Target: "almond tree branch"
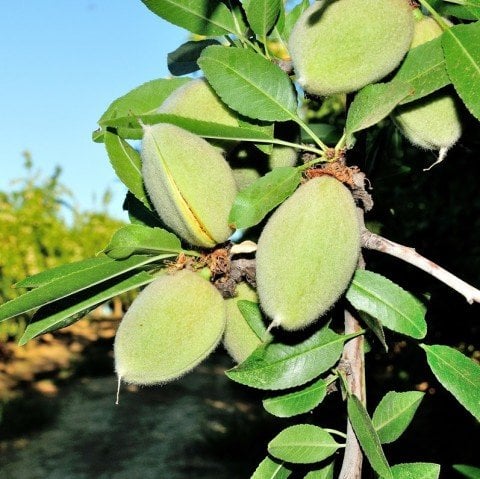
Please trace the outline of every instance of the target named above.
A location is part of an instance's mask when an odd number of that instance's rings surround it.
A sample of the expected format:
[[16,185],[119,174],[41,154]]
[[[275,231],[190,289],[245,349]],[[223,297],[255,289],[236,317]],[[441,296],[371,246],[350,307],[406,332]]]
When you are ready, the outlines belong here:
[[465,297],[468,303],[480,303],[480,291],[438,265],[421,255],[413,248],[401,245],[369,231],[364,227],[361,237],[362,246],[367,249],[379,251],[390,255],[400,259],[421,269],[450,287]]

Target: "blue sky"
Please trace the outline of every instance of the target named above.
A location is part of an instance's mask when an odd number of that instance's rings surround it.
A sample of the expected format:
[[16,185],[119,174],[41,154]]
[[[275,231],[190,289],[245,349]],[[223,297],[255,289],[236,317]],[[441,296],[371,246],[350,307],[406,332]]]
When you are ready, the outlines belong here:
[[30,150],[35,167],[47,175],[53,172],[56,164],[63,168],[61,179],[72,191],[79,207],[83,209],[98,209],[101,205],[101,198],[107,187],[113,191],[114,198],[109,208],[110,213],[118,217],[124,217],[121,207],[125,190],[118,181],[108,161],[103,145],[91,142],[91,132],[97,127],[96,122],[111,101],[146,81],[167,76],[166,55],[188,39],[188,31],[169,24],[149,11],[139,0],[18,0],[3,8],[0,18],[0,103],[2,111],[0,127],[0,137],[2,141],[0,191],[12,190],[12,180],[24,175],[22,151]]

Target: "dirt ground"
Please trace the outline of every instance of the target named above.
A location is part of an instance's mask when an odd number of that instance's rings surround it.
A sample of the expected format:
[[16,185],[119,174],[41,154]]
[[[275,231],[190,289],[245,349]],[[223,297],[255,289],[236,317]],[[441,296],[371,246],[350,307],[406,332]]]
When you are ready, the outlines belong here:
[[[224,376],[224,370],[233,364],[220,349],[205,363],[181,379],[163,386],[147,388],[122,386],[119,405],[115,405],[116,383],[111,355],[111,346],[107,340],[93,355],[83,351],[89,362],[82,367],[81,360],[76,366],[76,373],[63,382],[59,372],[53,381],[50,372],[43,379],[41,373],[36,374],[34,387],[25,392],[11,414],[4,418],[0,432],[0,478],[5,479],[130,479],[136,478],[175,479],[244,479],[249,477],[266,452],[267,440],[272,437],[271,431],[257,426],[265,420],[260,401],[251,397],[251,391],[233,383]],[[97,361],[98,370],[96,375],[91,375],[92,361]]]

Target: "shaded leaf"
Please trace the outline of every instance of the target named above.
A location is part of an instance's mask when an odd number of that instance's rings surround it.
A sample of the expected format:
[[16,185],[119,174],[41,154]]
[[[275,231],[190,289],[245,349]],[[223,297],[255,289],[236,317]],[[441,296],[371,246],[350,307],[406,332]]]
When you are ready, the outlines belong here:
[[279,343],[273,343],[261,345],[242,363],[226,372],[227,376],[237,382],[260,389],[276,390],[299,386],[313,379],[333,366],[339,359],[342,351],[344,342],[359,334],[345,335],[339,335],[325,326],[305,341],[295,345],[287,345]]
[[462,5],[456,5],[450,4],[446,2],[442,2],[439,10],[443,15],[452,16],[463,19],[472,20],[480,20],[480,3],[476,0],[462,0]]
[[440,472],[440,465],[432,463],[406,463],[404,464],[399,464],[392,467],[391,469],[394,479],[438,479]]
[[388,345],[387,345],[384,331],[383,327],[381,323],[378,319],[373,317],[366,313],[359,312],[361,319],[365,322],[368,327],[375,335],[379,340],[384,348],[387,353],[388,351]]
[[409,95],[414,91],[409,84],[395,80],[388,83],[379,83],[366,86],[357,93],[348,111],[346,123],[346,133],[349,138],[355,132],[365,129],[377,123],[389,115],[396,106]]
[[265,342],[270,340],[272,336],[266,329],[260,309],[259,304],[255,302],[246,300],[237,300],[237,306],[241,314],[252,330],[261,341]]
[[106,301],[120,294],[147,284],[155,278],[143,271],[125,278],[122,277],[111,280],[49,304],[39,309],[35,314],[20,340],[18,345],[23,345],[35,337],[41,334],[59,329],[67,326],[80,319],[91,310]]
[[218,40],[209,39],[194,41],[189,41],[183,44],[175,50],[167,54],[167,63],[169,71],[172,75],[179,76],[195,72],[200,69],[199,68],[197,61],[204,48],[211,45],[219,44]]
[[204,50],[198,62],[210,84],[222,100],[231,108],[246,116],[266,121],[284,121],[297,118],[296,114],[297,104],[296,95],[291,81],[286,73],[279,67],[254,52],[238,48],[218,46],[211,46]]
[[245,8],[247,19],[254,33],[264,39],[275,25],[279,16],[281,10],[282,2],[281,0],[255,0],[253,1],[249,1]]
[[277,435],[268,445],[268,452],[275,457],[288,462],[300,464],[308,464],[318,462],[331,456],[340,446],[327,431],[317,426],[306,424],[301,424],[286,428]]
[[287,479],[292,473],[291,469],[287,468],[283,463],[270,458],[271,457],[266,457],[259,465],[250,479]]
[[141,0],[152,12],[171,23],[186,29],[193,33],[200,35],[215,36],[223,35],[229,33],[236,33],[235,24],[232,15],[226,6],[220,0]]
[[388,329],[419,339],[424,338],[428,329],[424,318],[426,310],[423,304],[412,295],[388,279],[374,272],[363,270],[357,270],[346,294],[347,299],[357,310],[362,311],[379,320]]
[[373,425],[377,433],[381,443],[391,443],[398,439],[410,423],[425,393],[416,391],[402,392],[397,392],[389,391],[382,399],[378,405],[373,415],[372,420]]
[[181,244],[180,239],[172,233],[160,228],[151,228],[140,225],[128,225],[117,230],[104,251],[108,256],[114,259],[123,259],[135,254],[170,254],[170,256],[175,256],[183,251]]
[[278,167],[257,180],[237,194],[228,219],[229,223],[233,228],[238,229],[250,227],[257,224],[272,210],[281,203],[293,193],[301,181],[301,171],[294,167]]
[[393,476],[381,446],[380,440],[376,433],[371,420],[365,408],[359,399],[353,395],[349,395],[347,402],[348,417],[363,451],[373,469],[384,479],[393,479]]
[[151,209],[144,186],[141,169],[142,165],[140,154],[124,140],[115,134],[105,130],[104,137],[105,145],[109,159],[118,177],[127,187],[136,198],[144,204],[146,208]]
[[124,260],[116,261],[109,258],[101,256],[98,262],[90,264],[82,269],[73,271],[60,277],[58,277],[12,300],[5,303],[0,306],[0,321],[16,316],[65,297],[69,295],[123,274],[160,259],[160,257],[137,255]]
[[480,366],[470,359],[458,351],[450,347],[441,345],[424,345],[420,345],[425,351],[427,355],[427,361],[432,371],[439,381],[457,400],[461,404],[480,422]]
[[480,468],[468,465],[464,465],[458,464],[452,466],[454,470],[455,470],[461,474],[465,477],[469,479],[480,479]]
[[132,224],[139,224],[145,226],[154,227],[165,226],[154,210],[148,208],[129,191],[128,191],[121,209],[127,212],[129,220]]
[[290,417],[308,412],[318,406],[326,396],[327,390],[327,383],[324,379],[319,379],[312,384],[297,391],[273,397],[263,400],[263,406],[267,412],[278,417]]
[[401,65],[394,78],[395,81],[401,81],[410,85],[413,89],[413,93],[402,100],[399,104],[405,104],[423,97],[432,93],[449,84],[450,79],[447,73],[443,51],[441,37],[437,37],[410,50]]
[[444,50],[447,72],[458,94],[470,112],[480,121],[480,96],[478,93],[480,90],[480,22],[475,22],[470,24],[456,25],[447,30],[442,36],[442,45]]

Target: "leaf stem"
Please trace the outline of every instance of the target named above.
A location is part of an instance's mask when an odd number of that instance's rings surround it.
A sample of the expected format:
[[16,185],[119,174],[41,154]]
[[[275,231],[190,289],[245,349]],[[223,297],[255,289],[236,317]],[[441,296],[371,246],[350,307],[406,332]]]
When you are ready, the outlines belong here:
[[427,0],[419,0],[420,4],[429,12],[444,31],[446,31],[450,29],[450,25],[447,24],[440,14],[438,14],[436,10],[429,4]]
[[345,439],[347,438],[347,435],[344,433],[340,431],[338,431],[334,429],[324,428],[325,431],[331,434],[339,436]]
[[364,227],[361,237],[362,246],[368,249],[378,251],[395,257],[424,271],[445,284],[465,297],[469,304],[476,303],[480,303],[480,290],[467,283],[443,268],[437,264],[421,255],[413,248],[398,244],[381,236],[371,232]]
[[325,152],[330,149],[329,148],[324,142],[322,142],[309,126],[298,116],[296,115],[292,115],[292,120],[296,122],[304,131],[310,135],[310,136],[321,149],[324,153]]

